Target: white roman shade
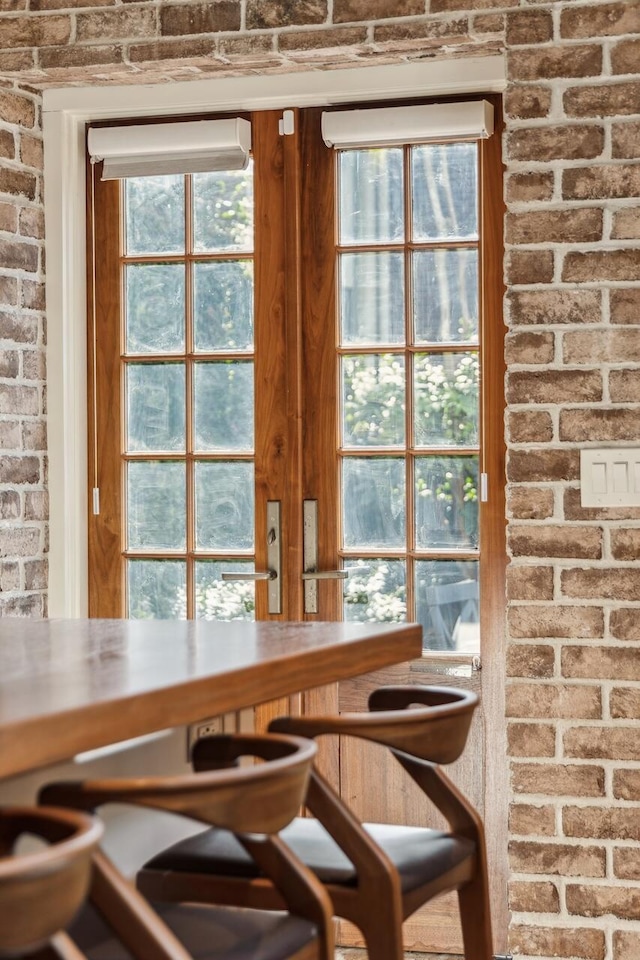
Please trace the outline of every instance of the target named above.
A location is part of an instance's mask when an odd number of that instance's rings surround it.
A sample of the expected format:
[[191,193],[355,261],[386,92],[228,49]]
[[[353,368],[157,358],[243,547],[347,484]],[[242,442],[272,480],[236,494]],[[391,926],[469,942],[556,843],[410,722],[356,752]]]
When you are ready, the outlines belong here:
[[247,166],[251,145],[251,123],[241,117],[217,120],[200,120],[184,122],[90,128],[88,135],[88,152],[94,161],[104,160],[102,180],[163,174],[190,173],[243,169]]
[[357,148],[440,141],[482,139],[489,137],[493,132],[493,105],[485,100],[474,101],[328,112],[322,113],[322,135],[325,143],[336,148]]

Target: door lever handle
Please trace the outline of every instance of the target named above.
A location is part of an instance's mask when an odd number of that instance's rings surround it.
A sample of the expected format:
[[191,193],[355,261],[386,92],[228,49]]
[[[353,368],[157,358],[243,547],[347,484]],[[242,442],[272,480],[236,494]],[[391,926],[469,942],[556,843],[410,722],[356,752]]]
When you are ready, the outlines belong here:
[[316,580],[322,580],[335,579],[342,580],[348,578],[348,571],[344,570],[332,570],[328,571],[313,571],[303,572],[301,576],[303,581]]
[[316,500],[303,500],[303,570],[301,577],[304,584],[304,612],[313,614],[318,612],[318,592],[317,581],[338,580],[345,580],[350,573],[346,570],[331,570],[321,571],[317,570],[318,562],[318,527],[317,516],[318,504]]
[[273,501],[269,500],[266,504],[266,558],[267,570],[257,571],[227,571],[221,573],[221,580],[226,581],[268,581],[267,592],[267,610],[269,614],[280,614],[282,610],[281,581],[281,520],[280,501]]
[[237,572],[227,571],[221,573],[221,579],[225,581],[250,581],[273,580],[278,576],[275,570],[268,570],[266,571],[255,571]]

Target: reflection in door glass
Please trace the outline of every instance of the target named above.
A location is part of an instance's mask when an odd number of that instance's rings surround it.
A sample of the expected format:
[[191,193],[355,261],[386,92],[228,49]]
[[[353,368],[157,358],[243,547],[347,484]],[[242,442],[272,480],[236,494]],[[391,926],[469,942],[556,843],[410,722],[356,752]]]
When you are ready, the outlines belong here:
[[185,368],[183,363],[145,364],[128,364],[127,369],[126,387],[127,401],[127,452],[152,451],[156,452],[185,450]]
[[478,234],[478,151],[476,142],[429,144],[374,150],[343,150],[338,153],[339,192],[337,265],[338,283],[338,372],[341,394],[341,432],[342,566],[351,573],[344,583],[344,618],[351,620],[417,619],[423,625],[425,650],[479,650],[478,600],[480,388]]
[[183,351],[185,340],[185,270],[183,264],[133,264],[125,267],[126,307],[126,353],[166,353]]
[[345,253],[340,256],[340,316],[341,340],[343,344],[369,343],[373,344],[402,343],[404,339],[405,312],[404,307],[404,258],[401,252]]
[[129,560],[127,564],[127,584],[129,617],[133,619],[186,619],[186,565],[184,561],[166,560]]
[[348,547],[361,547],[373,548],[383,546],[394,547],[405,546],[405,515],[406,498],[403,460],[388,458],[344,458],[342,468],[343,514],[344,545]]
[[413,314],[416,343],[440,343],[478,340],[479,299],[478,280],[478,250],[466,248],[423,250],[414,252],[412,259],[413,298]]
[[413,239],[421,240],[477,239],[478,233],[477,146],[476,142],[422,145],[412,149],[412,178],[415,188],[413,199]]
[[445,561],[441,559],[417,562],[415,577],[416,609],[417,618],[423,626],[424,636],[423,645],[425,649],[476,653],[479,649],[479,615],[478,562],[474,560]]
[[186,491],[184,462],[156,461],[133,461],[128,464],[127,475],[127,499],[128,531],[127,544],[128,550],[184,550],[186,546]]
[[478,544],[478,466],[477,457],[448,457],[433,456],[417,458],[415,464],[416,546],[424,548],[454,548],[475,549]]
[[198,549],[235,550],[252,550],[254,545],[254,465],[249,461],[196,462],[195,477],[195,493],[196,545]]
[[340,151],[339,198],[340,205],[339,226],[340,243],[346,245],[368,243],[402,242],[404,231],[403,184],[403,153],[401,148]]
[[253,262],[245,259],[225,260],[194,263],[193,283],[194,287],[194,345],[197,352],[250,351],[253,345]]
[[184,214],[185,194],[183,176],[150,176],[125,179],[125,224],[126,254],[130,256],[144,254],[179,254],[185,252],[185,218]]
[[197,450],[233,450],[250,452],[254,446],[254,368],[251,362],[224,361],[211,363],[195,363],[194,371],[195,446]]

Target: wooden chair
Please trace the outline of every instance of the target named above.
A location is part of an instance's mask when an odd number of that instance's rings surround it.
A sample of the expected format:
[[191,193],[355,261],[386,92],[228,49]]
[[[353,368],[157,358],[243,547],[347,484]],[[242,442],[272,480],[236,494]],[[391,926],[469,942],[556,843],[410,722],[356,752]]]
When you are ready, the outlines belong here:
[[[71,921],[87,895],[91,873],[91,856],[102,835],[102,825],[94,818],[80,812],[49,808],[12,808],[0,808],[0,958],[32,956],[37,950],[39,957],[54,957],[60,960],[74,960],[78,955],[62,930]],[[25,834],[46,841],[47,846],[28,853],[16,853],[16,844]]]
[[[176,777],[55,783],[44,788],[41,800],[92,811],[105,803],[124,803],[173,812],[229,831],[280,893],[280,913],[187,904],[161,902],[149,904],[121,874],[100,849],[94,856],[94,876],[89,899],[97,912],[87,911],[69,932],[90,960],[130,960],[130,955],[140,960],[232,960],[328,960],[333,957],[332,913],[329,897],[318,880],[288,849],[277,833],[293,819],[304,800],[316,746],[312,741],[288,735],[234,735],[209,738],[209,772]],[[239,765],[243,757],[257,758],[265,762]]]
[[[379,688],[369,697],[369,712],[337,716],[280,718],[271,723],[271,729],[312,737],[330,734],[360,738],[387,746],[398,762],[448,820],[450,831],[380,824],[361,824],[322,776],[314,770],[306,801],[313,818],[298,817],[282,834],[287,843],[327,886],[335,914],[357,924],[365,938],[369,960],[403,960],[402,922],[436,894],[457,890],[466,960],[488,960],[493,957],[484,834],[480,817],[438,766],[455,761],[463,751],[477,698],[473,693],[449,688],[409,686]],[[273,886],[229,833],[215,829],[179,843],[149,861],[138,876],[138,886],[149,895],[180,899],[186,894],[202,902],[224,893],[229,902],[245,902],[273,909],[278,904]],[[208,769],[210,744],[205,738],[195,745],[193,762],[196,769]],[[374,771],[371,787],[376,788]]]

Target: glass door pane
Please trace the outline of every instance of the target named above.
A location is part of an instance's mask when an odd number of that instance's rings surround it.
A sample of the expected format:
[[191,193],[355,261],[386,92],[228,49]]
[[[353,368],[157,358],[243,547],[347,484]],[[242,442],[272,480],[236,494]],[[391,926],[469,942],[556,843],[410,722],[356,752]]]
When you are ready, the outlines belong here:
[[126,616],[137,618],[177,618],[254,619],[256,586],[251,582],[223,582],[222,572],[245,573],[254,569],[255,469],[253,291],[253,173],[251,165],[246,171],[126,179],[122,190],[124,247],[121,265],[124,310],[121,357],[125,412],[123,470],[126,583]]
[[451,143],[338,152],[338,353],[341,412],[340,449],[341,557],[349,576],[344,582],[343,613],[348,620],[419,620],[424,627],[424,650],[479,651],[478,601],[480,404],[478,151],[476,143]]

